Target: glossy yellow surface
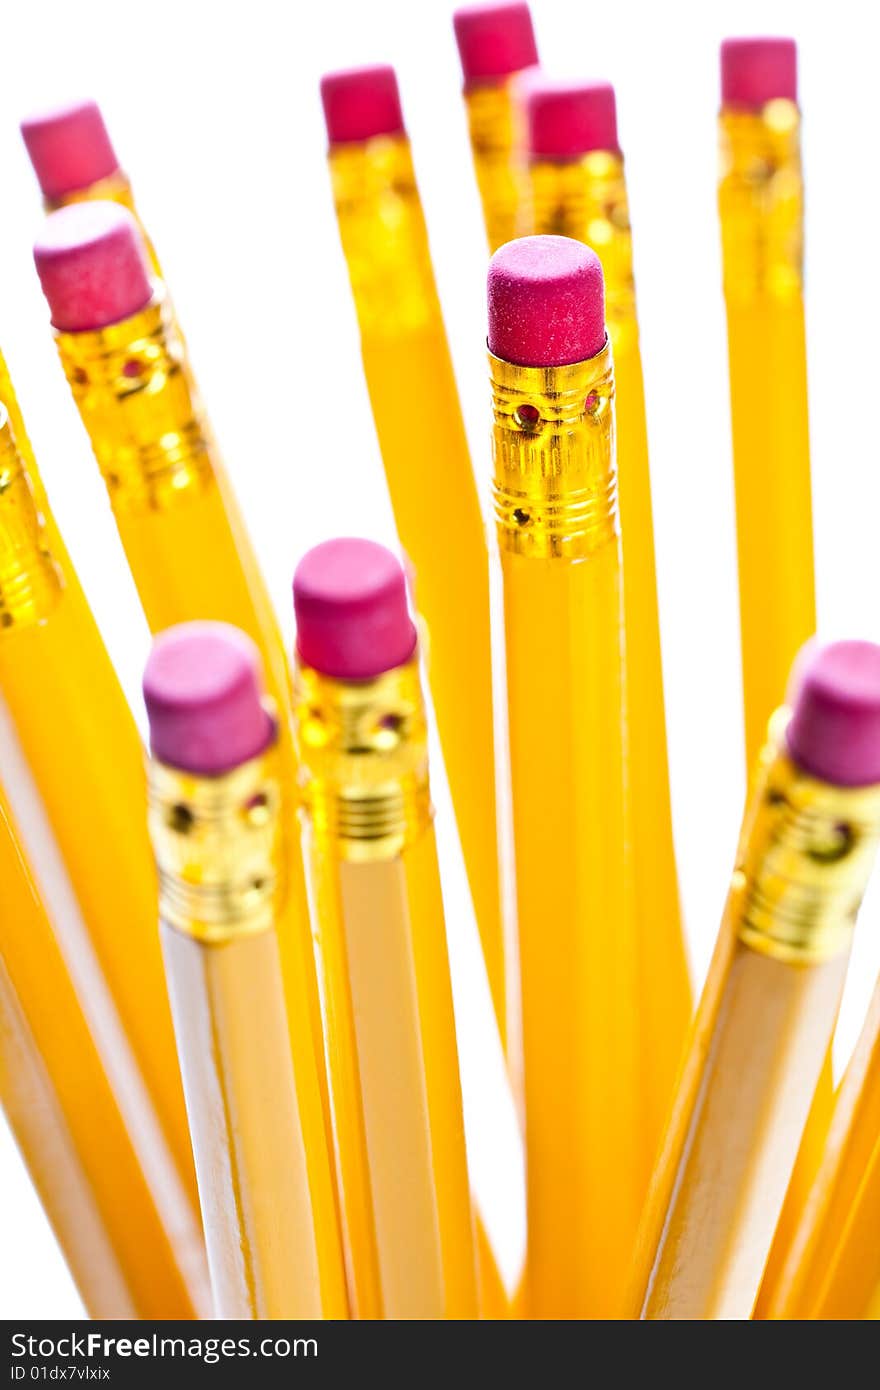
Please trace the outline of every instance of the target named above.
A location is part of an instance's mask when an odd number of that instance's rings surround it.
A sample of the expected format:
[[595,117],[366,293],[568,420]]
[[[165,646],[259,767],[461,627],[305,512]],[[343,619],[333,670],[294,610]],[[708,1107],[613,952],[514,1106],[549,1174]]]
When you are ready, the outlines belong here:
[[639,998],[634,907],[625,849],[622,595],[613,427],[613,381],[608,350],[586,363],[551,369],[518,368],[493,358],[495,501],[502,580],[507,708],[524,1051],[528,1235],[526,1315],[543,1318],[615,1317],[621,1312],[644,1179],[644,1132],[639,1102]]
[[[630,1313],[651,1319],[745,1319],[751,1314],[813,1094],[831,1038],[845,976],[854,915],[872,866],[880,833],[880,802],[874,789],[849,791],[827,787],[799,772],[784,755],[781,725],[762,756],[762,774],[753,788],[726,910],[640,1235]],[[854,827],[851,840],[840,840],[840,824]]]
[[207,1282],[176,1245],[194,1218],[188,1210],[179,1225],[174,1218],[172,1196],[151,1190],[54,933],[53,927],[18,839],[10,809],[0,793],[0,880],[3,886],[0,919],[0,1093],[6,1117],[89,1315],[96,1318],[189,1319],[209,1313]]
[[[720,118],[721,165],[719,203],[726,310],[736,513],[746,767],[754,767],[771,712],[784,699],[791,666],[801,647],[815,632],[816,620],[803,277],[803,188],[800,157],[800,116],[793,103],[776,100],[759,112],[722,111]],[[779,1265],[799,1225],[802,1200],[816,1171],[832,1107],[831,1073],[828,1067],[822,1075],[770,1259],[762,1299],[770,1293]]]
[[505,81],[476,86],[463,92],[474,166],[490,254],[507,241],[527,233],[529,216],[529,183],[522,154],[522,144],[518,127],[521,118],[516,86],[521,74],[514,74]]
[[815,630],[815,598],[803,284],[803,191],[801,174],[799,114],[791,102],[772,102],[761,112],[721,111],[721,160],[719,202],[727,321],[740,598],[740,612],[747,769],[754,767],[769,716],[785,697],[787,679],[797,652]]
[[[126,701],[96,625],[62,544],[41,488],[32,488],[6,424],[0,428],[0,583],[7,621],[0,637],[0,689],[14,721],[17,735],[42,797],[112,998],[181,1178],[190,1193],[194,1221],[198,1214],[191,1150],[155,923],[155,875],[145,825],[132,809],[143,804],[145,786],[141,744]],[[41,595],[36,606],[18,607],[24,584]],[[55,588],[35,590],[33,575],[55,575]],[[120,904],[124,904],[125,930],[120,929]]]
[[280,631],[249,537],[202,410],[184,348],[162,290],[139,314],[99,332],[57,335],[59,353],[108,490],[117,526],[149,626],[154,633],[179,622],[201,619],[229,622],[248,634],[260,649],[268,692],[280,712],[280,752],[290,852],[290,920],[280,942],[285,979],[299,977],[305,982],[315,1062],[324,1077],[323,1037],[310,928],[296,826],[296,764],[291,743],[289,676]]
[[428,793],[425,719],[416,660],[375,680],[349,684],[323,678],[303,667],[298,673],[298,738],[306,775],[307,845],[327,1016],[329,1072],[334,1105],[341,1190],[356,1316],[363,1318],[477,1318],[476,1265],[451,988],[440,882]]
[[532,1317],[607,1317],[619,1314],[636,1227],[644,1167],[638,1097],[637,974],[625,899],[618,557],[614,544],[576,564],[502,555],[510,758],[522,999],[525,1093],[528,1237],[526,1308]]
[[587,242],[600,256],[605,277],[607,322],[614,357],[618,476],[623,556],[623,589],[626,654],[625,682],[628,806],[638,930],[638,964],[640,983],[641,1096],[645,1129],[644,1183],[649,1179],[667,1116],[692,1014],[693,1002],[681,913],[672,824],[647,428],[633,273],[632,240],[623,162],[618,153],[597,150],[575,161],[534,161],[530,167],[532,232],[565,235]]
[[784,303],[728,304],[728,335],[732,431],[735,474],[741,635],[747,758],[754,761],[769,713],[784,697],[794,657],[816,628],[808,441],[804,312],[801,300]]
[[[277,745],[223,775],[201,778],[152,761],[149,780],[149,824],[159,872],[159,907],[165,960],[193,1144],[217,1317],[235,1319],[347,1317],[348,1308],[331,1152],[327,1140],[318,1071],[304,1019],[306,998],[302,973],[293,982],[286,1002],[278,938],[286,913],[287,848],[284,844],[278,749]],[[299,1008],[288,1023],[287,1002]]]
[[415,599],[429,631],[428,673],[435,713],[498,1023],[503,1039],[507,1030],[504,943],[498,880],[492,707],[488,559],[485,532],[430,257],[427,236],[408,143],[401,139],[382,139],[331,151],[331,172],[340,231],[359,320],[365,374],[400,543],[414,569]]
[[877,1292],[880,1288],[880,991],[878,987],[836,1099],[823,1160],[804,1205],[802,1218],[764,1314],[767,1318],[838,1320],[878,1318]]

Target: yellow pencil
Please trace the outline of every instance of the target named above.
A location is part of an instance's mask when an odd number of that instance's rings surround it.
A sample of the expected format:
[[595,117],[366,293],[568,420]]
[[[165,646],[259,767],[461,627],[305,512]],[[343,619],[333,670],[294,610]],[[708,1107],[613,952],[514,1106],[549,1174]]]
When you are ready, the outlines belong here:
[[810,651],[802,665],[791,718],[784,709],[774,719],[749,801],[725,914],[640,1235],[630,1312],[649,1319],[748,1318],[751,1313],[811,1099],[831,1037],[843,987],[854,921],[880,841],[880,648],[869,643],[843,642]]
[[682,925],[672,825],[646,417],[633,272],[632,243],[623,160],[618,144],[614,88],[606,82],[558,82],[536,75],[525,96],[526,136],[532,195],[533,233],[567,235],[589,243],[601,258],[605,280],[607,323],[614,357],[618,476],[623,554],[623,588],[626,643],[625,693],[630,830],[638,927],[642,1069],[640,1092],[644,1105],[646,1185],[656,1159],[691,1018],[692,997]]
[[[259,646],[270,694],[280,711],[279,755],[284,766],[285,820],[289,840],[296,846],[295,765],[290,729],[289,673],[277,621],[235,499],[219,459],[161,283],[149,278],[143,245],[130,213],[112,203],[92,202],[65,208],[50,215],[34,255],[51,312],[61,360],[107,487],[117,526],[149,626],[154,633],[183,620],[204,619],[226,621],[244,631]],[[290,930],[281,934],[285,978],[304,980],[316,1063],[324,1075],[322,1028],[302,869],[294,853],[289,864]]]
[[276,720],[263,701],[257,650],[243,634],[223,623],[188,623],[169,630],[156,640],[145,672],[144,691],[151,731],[150,826],[159,871],[162,938],[193,1142],[216,1311],[220,1318],[346,1318],[347,1298],[330,1151],[323,1121],[319,1076],[302,1007],[307,996],[300,980],[299,1011],[288,1026],[277,934],[287,908]]
[[[190,1239],[200,1244],[198,1208],[188,1131],[154,918],[155,880],[146,830],[121,810],[144,798],[144,776],[140,742],[129,710],[97,628],[62,545],[52,552],[58,532],[43,494],[41,511],[3,409],[0,413],[0,542],[3,626],[0,635],[0,690],[13,718],[19,742],[35,777],[109,990],[175,1168],[190,1203]],[[125,905],[126,930],[120,931],[120,903]]]
[[[364,367],[398,534],[416,573],[417,601],[430,635],[429,677],[440,738],[499,1027],[505,1040],[508,1020],[504,946],[498,879],[495,813],[488,558],[484,527],[430,258],[425,225],[403,123],[395,75],[390,67],[375,67],[325,76],[321,88],[330,143],[330,166],[339,227],[359,321]],[[436,520],[437,479],[454,509],[454,535]]]
[[[89,1316],[96,1318],[188,1319],[210,1315],[209,1289],[198,1244],[181,1244],[179,1232],[193,1221],[191,1210],[179,1201],[162,1168],[161,1149],[151,1150],[147,1115],[131,1126],[129,1120],[138,1103],[138,1086],[118,1048],[110,1069],[96,1047],[92,1018],[84,1011],[8,802],[0,790],[0,880],[3,886],[3,911],[0,920],[0,1102]],[[120,1077],[128,1096],[120,1104]]]
[[36,112],[21,121],[20,130],[43,197],[44,209],[49,212],[72,203],[87,201],[114,201],[127,208],[135,217],[145,242],[153,270],[162,275],[156,254],[137,211],[130,180],[120,165],[98,104],[93,99],[81,99]]
[[802,261],[803,209],[795,43],[789,39],[731,39],[722,44],[721,164],[719,202],[728,339],[737,523],[741,634],[747,767],[754,767],[770,714],[784,698],[788,674],[796,653],[815,630],[815,608]]
[[463,75],[463,91],[474,166],[490,252],[528,229],[528,185],[521,147],[517,93],[518,80],[539,61],[529,6],[516,0],[468,5],[454,11],[453,22]]
[[[790,38],[728,39],[721,45],[721,80],[719,209],[727,322],[737,535],[746,767],[754,767],[769,716],[784,697],[787,677],[796,653],[816,629],[803,275],[803,188],[801,168],[796,45]],[[832,1107],[832,1069],[829,1049],[770,1257],[761,1302],[769,1293],[799,1221],[803,1202],[818,1168]]]
[[605,327],[602,271],[596,254],[572,239],[550,236],[525,238],[495,252],[489,272],[489,348],[494,410],[495,511],[501,564],[517,912],[522,985],[528,1211],[527,1313],[541,1318],[617,1316],[624,1294],[645,1163],[638,1101],[639,1053],[635,924],[625,854],[622,607],[614,439],[614,383]]
[[391,554],[370,541],[340,540],[320,545],[301,561],[293,583],[297,623],[297,731],[305,779],[306,841],[328,1020],[328,1053],[355,1315],[362,1318],[475,1318],[478,1312],[474,1246],[449,967],[428,781],[426,730],[415,629],[409,616],[403,570]]

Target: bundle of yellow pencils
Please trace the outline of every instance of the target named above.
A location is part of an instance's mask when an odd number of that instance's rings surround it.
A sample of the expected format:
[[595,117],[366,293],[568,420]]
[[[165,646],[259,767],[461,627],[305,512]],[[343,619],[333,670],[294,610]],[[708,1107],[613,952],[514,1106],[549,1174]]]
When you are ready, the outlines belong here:
[[[369,1319],[868,1318],[880,1315],[880,995],[835,1091],[830,1052],[858,913],[880,841],[880,647],[866,641],[815,641],[796,49],[792,39],[731,39],[722,44],[719,205],[730,378],[748,794],[712,964],[694,1013],[673,837],[646,416],[625,169],[610,83],[556,79],[542,70],[527,4],[468,5],[453,16],[473,160],[489,246],[487,318],[489,461],[472,466],[395,72],[383,65],[333,72],[321,80],[332,191],[400,555],[367,538],[330,538],[297,558],[293,583],[296,645],[286,646],[198,390],[178,316],[96,103],[84,100],[27,118],[21,127],[47,210],[33,253],[62,367],[104,481],[126,559],[154,640],[145,666],[146,752],[51,510],[2,358],[0,372],[0,691],[11,728],[0,757],[0,1102],[89,1316],[106,1319]],[[465,1032],[457,1029],[427,748],[435,722],[482,955],[508,1105],[520,1118],[525,1169],[525,1250],[513,1270],[465,1138]],[[36,834],[23,789],[41,802],[48,833]]]

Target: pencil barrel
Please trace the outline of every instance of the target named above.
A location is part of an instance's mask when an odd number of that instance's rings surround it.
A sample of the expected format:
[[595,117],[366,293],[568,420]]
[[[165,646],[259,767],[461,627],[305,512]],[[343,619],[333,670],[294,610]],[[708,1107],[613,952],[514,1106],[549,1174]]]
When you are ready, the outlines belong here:
[[525,164],[521,154],[521,115],[516,94],[517,76],[504,81],[471,87],[463,93],[474,167],[490,253],[528,229],[529,186]]
[[800,117],[793,101],[772,101],[760,111],[722,110],[720,118],[720,178],[718,196],[727,319],[732,433],[736,505],[742,663],[747,767],[752,767],[760,751],[768,718],[785,697],[787,679],[796,653],[816,629],[803,282],[803,185],[800,156]]
[[153,761],[150,768],[149,824],[159,872],[159,911],[164,951],[195,1156],[217,1315],[224,1318],[347,1317],[347,1298],[332,1174],[315,1060],[300,1018],[289,1020],[277,931],[285,919],[287,888],[277,747],[272,749],[215,778],[195,776]]
[[753,1307],[801,1137],[832,1034],[842,991],[855,917],[880,843],[880,794],[876,788],[834,788],[807,775],[794,765],[785,751],[786,711],[775,718],[746,814],[726,911],[640,1236],[636,1310],[648,1318],[749,1318]]
[[634,284],[632,239],[624,163],[618,150],[593,150],[575,159],[533,159],[529,165],[534,233],[566,235],[589,244],[600,255],[605,281],[607,320],[615,367],[618,479],[623,555],[623,589],[626,648],[625,687],[628,806],[639,942],[644,1125],[645,1184],[649,1178],[665,1124],[692,1013],[692,995],[684,937],[673,838],[647,426]]
[[635,1235],[644,1147],[638,1105],[637,962],[632,898],[626,860],[622,599],[614,437],[614,386],[609,345],[593,360],[566,367],[522,368],[491,357],[495,510],[502,583],[509,764],[523,1024],[528,1207],[527,1314],[536,1318],[618,1316],[624,1293],[629,1247]]
[[497,1020],[503,1041],[508,1030],[504,941],[497,859],[488,554],[484,525],[431,262],[424,217],[415,180],[409,144],[404,137],[383,138],[330,149],[330,166],[338,223],[359,321],[364,369],[398,535],[415,573],[416,602],[427,624],[430,643],[428,673],[441,743]]
[[442,900],[428,784],[427,731],[416,658],[371,680],[346,682],[327,677],[301,664],[296,671],[296,724],[304,781],[305,832],[327,1020],[329,1069],[334,1102],[340,1181],[355,1315],[362,1318],[477,1317],[476,1270],[456,1042]]

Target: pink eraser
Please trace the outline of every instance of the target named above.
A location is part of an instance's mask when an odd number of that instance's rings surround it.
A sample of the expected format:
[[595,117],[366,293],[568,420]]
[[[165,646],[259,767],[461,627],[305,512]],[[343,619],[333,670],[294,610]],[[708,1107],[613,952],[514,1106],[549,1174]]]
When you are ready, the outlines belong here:
[[130,211],[113,202],[91,201],[69,205],[50,214],[34,247],[34,260],[54,326],[61,331],[94,331],[129,317],[147,305],[153,293],[147,256],[140,231]]
[[211,776],[227,772],[256,756],[275,740],[276,724],[264,704],[260,660],[255,644],[239,629],[220,622],[188,622],[168,629],[155,638],[144,674],[143,691],[149,722],[151,751],[158,760],[187,772]]
[[326,74],[321,80],[320,89],[329,141],[331,145],[363,142],[379,136],[404,134],[404,124],[396,75],[391,65],[374,65]]
[[490,261],[488,275],[488,349],[497,357],[521,366],[559,366],[587,360],[602,350],[606,337],[604,310],[604,279],[598,255],[583,243],[563,236],[543,235],[514,240],[497,249]]
[[867,641],[847,640],[828,644],[810,643],[796,662],[792,699],[793,711],[786,735],[791,758],[806,772],[830,784],[840,786],[864,786],[880,782],[880,646]]
[[499,81],[538,63],[538,54],[529,6],[525,3],[486,3],[464,6],[454,12],[453,25],[459,52],[465,87]]
[[350,680],[370,679],[409,660],[416,646],[416,629],[409,612],[405,572],[400,562],[387,548],[366,539],[346,538],[327,541],[306,553],[296,570],[292,587],[297,628],[297,651],[303,663],[325,675]]
[[723,41],[720,49],[721,72],[721,106],[758,110],[772,100],[785,99],[797,102],[797,50],[795,41],[790,38],[776,37],[772,38],[732,38]]
[[570,159],[595,151],[618,151],[615,95],[613,86],[607,82],[576,82],[556,81],[540,76],[530,82],[525,92],[528,153],[534,157],[552,159]]
[[56,200],[67,194],[83,190],[118,171],[119,164],[98,105],[94,100],[81,100],[31,115],[22,121],[20,127],[24,142],[43,195],[49,200]]

